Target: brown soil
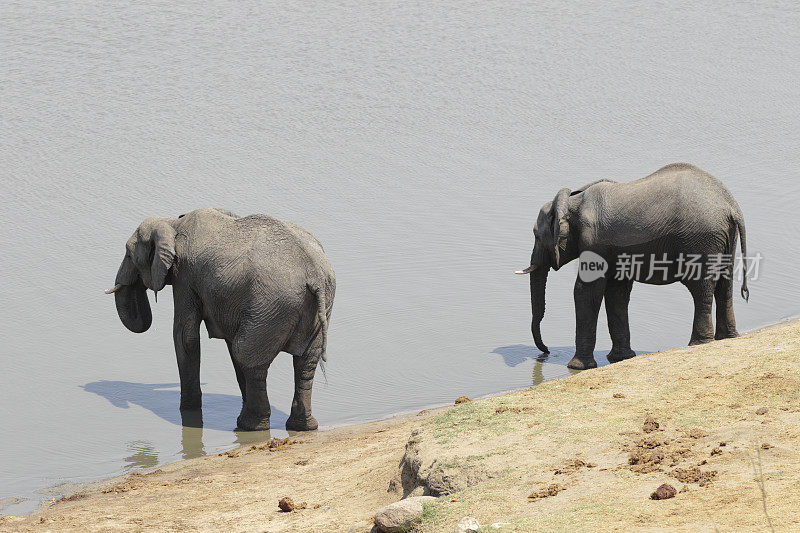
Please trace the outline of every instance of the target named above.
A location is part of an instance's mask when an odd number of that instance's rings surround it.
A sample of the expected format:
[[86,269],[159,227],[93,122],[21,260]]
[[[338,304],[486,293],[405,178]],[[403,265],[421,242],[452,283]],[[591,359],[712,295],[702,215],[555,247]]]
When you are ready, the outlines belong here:
[[[799,320],[738,338],[640,356],[501,397],[472,401],[429,413],[301,436],[303,442],[283,439],[222,454],[184,461],[86,487],[23,518],[0,516],[1,531],[370,531],[375,511],[409,493],[443,493],[416,527],[419,532],[451,531],[463,516],[473,516],[483,524],[510,523],[513,531],[634,531],[638,530],[721,531],[800,531],[800,506],[796,506],[800,469],[800,326]],[[664,484],[682,484],[681,491],[667,500],[650,500],[653,489]],[[277,505],[283,497],[307,505],[285,513]]]

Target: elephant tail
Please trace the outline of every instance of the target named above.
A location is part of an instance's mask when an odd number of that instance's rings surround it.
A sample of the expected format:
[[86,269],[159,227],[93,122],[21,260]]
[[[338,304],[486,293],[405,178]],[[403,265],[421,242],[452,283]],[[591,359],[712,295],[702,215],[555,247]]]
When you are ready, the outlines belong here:
[[[307,288],[315,295],[317,308],[317,317],[319,321],[319,326],[317,330],[322,336],[322,347],[321,358],[323,362],[327,361],[327,332],[328,328],[326,299],[324,289],[321,287],[307,283]],[[316,332],[309,343],[309,347],[316,336]]]
[[746,233],[744,220],[740,211],[735,218],[735,220],[738,230],[740,238],[740,243],[742,259],[742,279],[741,294],[745,301],[749,301],[749,290],[747,286],[747,275],[748,271],[747,262],[746,239]]

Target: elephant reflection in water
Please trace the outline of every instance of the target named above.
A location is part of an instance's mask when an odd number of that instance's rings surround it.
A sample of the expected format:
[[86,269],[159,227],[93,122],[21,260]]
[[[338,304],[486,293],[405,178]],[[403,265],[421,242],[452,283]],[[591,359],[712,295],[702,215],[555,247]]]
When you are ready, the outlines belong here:
[[[182,458],[187,459],[203,456],[207,454],[203,440],[203,424],[202,411],[196,410],[182,412],[182,428],[181,432]],[[269,430],[261,431],[237,431],[233,432],[235,437],[232,443],[238,446],[256,444],[267,442],[271,439],[271,433]],[[290,436],[299,432],[289,432]]]
[[188,459],[203,456],[206,454],[203,442],[203,426],[202,411],[199,410],[181,411],[182,427],[181,433],[182,459]]

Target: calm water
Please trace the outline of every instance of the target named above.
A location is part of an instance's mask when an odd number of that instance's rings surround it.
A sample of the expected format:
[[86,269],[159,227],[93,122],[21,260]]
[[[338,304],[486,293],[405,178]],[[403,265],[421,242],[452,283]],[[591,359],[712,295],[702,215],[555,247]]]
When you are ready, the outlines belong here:
[[[223,341],[203,342],[204,420],[181,420],[171,332],[172,304],[168,288],[154,307],[153,328],[140,336],[124,330],[104,289],[112,285],[125,241],[141,220],[152,215],[173,216],[201,206],[221,206],[243,214],[262,212],[299,223],[319,236],[336,271],[338,286],[329,341],[327,381],[320,375],[314,390],[315,415],[324,427],[363,421],[514,388],[565,375],[574,335],[572,294],[575,266],[551,275],[543,334],[554,353],[542,363],[530,339],[527,279],[512,275],[529,260],[535,212],[561,188],[604,177],[625,181],[642,177],[669,162],[689,160],[721,178],[739,201],[746,218],[749,249],[765,256],[748,305],[736,298],[738,326],[746,331],[798,313],[797,242],[800,154],[800,14],[794,2],[698,8],[667,3],[622,8],[608,3],[569,9],[556,2],[530,7],[499,1],[382,4],[345,1],[308,6],[291,3],[147,1],[134,3],[5,1],[0,29],[0,178],[1,289],[0,329],[0,498],[9,514],[28,513],[45,495],[44,488],[222,450],[246,439],[267,438],[232,432],[241,399]],[[684,287],[635,286],[631,306],[632,340],[638,352],[684,345],[690,336],[692,307]],[[290,356],[277,358],[268,377],[275,435],[282,435],[292,393]],[[611,347],[603,317],[597,350]]]

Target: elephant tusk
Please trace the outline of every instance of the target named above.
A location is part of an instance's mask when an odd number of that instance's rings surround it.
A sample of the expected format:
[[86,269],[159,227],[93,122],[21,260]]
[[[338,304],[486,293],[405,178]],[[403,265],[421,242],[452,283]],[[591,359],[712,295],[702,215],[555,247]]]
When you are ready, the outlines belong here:
[[527,268],[523,270],[519,270],[514,273],[516,274],[521,274],[519,275],[529,274],[536,269],[536,268],[537,267],[532,265]]
[[122,284],[117,284],[112,288],[104,290],[105,294],[113,294],[125,286]]

